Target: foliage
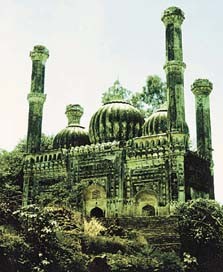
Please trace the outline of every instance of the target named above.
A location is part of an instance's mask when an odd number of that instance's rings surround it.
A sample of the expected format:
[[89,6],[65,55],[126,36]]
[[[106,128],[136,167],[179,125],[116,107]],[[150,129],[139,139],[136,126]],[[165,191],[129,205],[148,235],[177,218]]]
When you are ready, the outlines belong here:
[[4,207],[12,211],[16,210],[21,204],[22,188],[22,162],[23,156],[24,155],[19,152],[15,151],[10,152],[3,150],[1,150],[0,155],[0,199],[1,211],[3,207]]
[[111,226],[110,224],[104,233],[105,235],[110,236],[114,236],[125,237],[127,234],[126,230],[122,227],[116,224],[111,224]]
[[198,265],[196,257],[191,256],[189,253],[184,252],[183,255],[183,261],[184,265],[183,265],[185,272],[196,272],[198,267]]
[[167,91],[166,88],[166,84],[162,81],[160,77],[156,75],[152,75],[147,77],[146,84],[142,89],[142,91],[134,93],[131,99],[131,103],[137,108],[147,117],[153,113],[156,110],[165,102],[166,102],[166,95]]
[[[46,135],[42,133],[41,139],[41,143],[40,150],[42,152],[49,150],[53,148],[53,142],[54,136],[52,135]],[[27,139],[25,138],[23,138],[16,146],[14,150],[21,153],[26,153],[26,144]]]
[[[0,271],[10,271],[68,272],[74,271],[85,272],[89,269],[97,268],[99,264],[102,265],[104,256],[108,256],[104,264],[107,270],[113,272],[147,272],[151,271],[162,272],[201,272],[222,271],[222,264],[221,260],[223,233],[222,227],[223,219],[223,214],[222,207],[213,200],[208,200],[200,199],[182,204],[178,207],[179,223],[182,242],[182,253],[183,251],[182,262],[175,252],[159,252],[150,246],[143,235],[131,237],[128,230],[124,231],[116,226],[114,222],[105,229],[101,222],[94,218],[89,221],[84,221],[79,213],[65,207],[59,207],[53,206],[42,208],[35,205],[31,205],[14,212],[6,206],[2,205],[0,208]],[[96,259],[102,261],[97,263]]]
[[[1,204],[0,211],[7,208],[12,211],[16,210],[21,206],[22,198],[23,174],[23,157],[26,150],[26,139],[22,139],[17,145],[13,151],[9,152],[5,150],[0,150],[0,206]],[[51,136],[47,136],[43,134],[42,137],[42,151],[48,149],[52,147],[52,143],[53,137]]]
[[162,81],[160,77],[156,75],[151,75],[147,77],[146,84],[142,89],[142,90],[134,93],[120,86],[120,84],[117,80],[112,87],[102,94],[102,104],[114,100],[124,100],[130,103],[141,111],[143,115],[148,116],[157,109],[166,101],[166,95],[167,91],[166,88],[166,84]]
[[114,272],[152,272],[157,271],[159,270],[154,270],[157,268],[158,264],[157,260],[153,258],[148,257],[146,258],[143,256],[138,255],[116,254],[115,255],[107,254],[108,258],[108,263],[111,267],[111,271]]
[[[125,237],[113,236],[101,236],[99,230],[104,229],[103,225],[95,219],[91,219],[91,226],[84,230],[83,221],[79,213],[77,214],[68,208],[52,206],[51,207],[41,208],[35,205],[31,205],[14,212],[15,220],[14,226],[4,227],[4,233],[0,231],[0,245],[0,259],[8,270],[6,271],[14,271],[65,272],[74,271],[85,272],[89,269],[97,268],[100,272],[99,266],[103,264],[104,257],[94,258],[97,256],[108,256],[104,264],[109,271],[116,271],[120,272],[125,271],[131,272],[132,271],[142,272],[155,271],[159,272],[168,271],[182,271],[182,264],[174,253],[154,253],[154,251],[143,239],[129,239]],[[91,232],[97,229],[96,233],[92,237]],[[96,259],[101,261],[97,263]]]
[[37,203],[41,206],[54,205],[58,206],[58,205],[62,206],[69,205],[69,200],[71,196],[71,193],[68,187],[68,186],[64,180],[57,182],[53,180],[51,185],[48,185],[48,189],[49,190],[40,192],[36,197],[36,203]]
[[1,199],[0,206],[0,225],[7,225],[12,224],[12,225],[14,224],[16,220],[13,214],[13,210],[11,206],[11,203],[6,201],[2,201]]
[[208,270],[209,265],[212,269],[215,267],[215,271],[222,271],[223,267],[223,259],[222,255],[223,245],[223,209],[218,203],[213,200],[199,199],[190,201],[183,204],[178,208],[179,220],[180,233],[182,242],[183,251],[189,253],[191,256],[196,257],[198,262],[200,271],[212,271],[214,270]]
[[27,262],[28,262],[29,250],[30,249],[28,244],[24,241],[23,237],[17,233],[16,232],[12,227],[10,228],[5,226],[1,226],[0,229],[0,271],[3,272],[20,271],[24,271],[23,269]]
[[127,243],[126,245],[125,241],[121,241],[115,237],[111,238],[103,237],[102,236],[92,237],[93,236],[88,237],[84,236],[82,239],[82,248],[84,253],[88,254],[92,254],[96,255],[104,253],[110,253],[115,254],[118,252],[125,252],[127,248]]
[[162,253],[157,251],[156,254],[151,254],[147,256],[142,255],[137,253],[133,254],[118,254],[114,255],[108,254],[108,263],[111,267],[111,271],[114,272],[170,272],[183,272],[183,265],[181,262],[179,257],[173,252]]
[[159,272],[182,272],[184,271],[182,262],[181,261],[179,256],[177,256],[175,252],[169,251],[171,252],[156,252],[151,256],[156,257],[158,263],[157,270]]
[[146,104],[147,104],[147,109],[146,107],[147,114],[152,112],[157,109],[167,100],[166,95],[167,97],[166,85],[161,79],[159,76],[155,75],[151,76],[148,76],[146,82],[146,86],[144,86],[141,94],[140,95],[141,100]]
[[93,217],[93,218],[89,220],[91,221],[86,221],[88,220],[84,219],[84,232],[86,235],[93,236],[93,237],[99,235],[101,232],[106,230],[106,229],[97,219]]
[[113,86],[108,89],[107,91],[102,94],[102,102],[103,104],[111,101],[120,100],[130,101],[132,93],[132,92],[126,89],[121,86],[118,80],[116,81],[115,81]]
[[99,256],[101,257],[96,256],[93,260],[93,261],[90,262],[88,266],[88,271],[91,272],[111,272],[110,266],[107,263],[107,257],[105,256]]
[[[74,244],[70,240],[69,244],[63,242],[68,240],[64,238],[64,234],[62,233],[58,223],[58,219],[55,215],[55,209],[47,208],[42,209],[35,205],[31,205],[17,211],[15,214],[17,216],[19,224],[17,229],[24,239],[25,243],[29,244],[29,256],[28,261],[23,268],[23,271],[38,271],[45,272],[43,271],[51,272],[56,271],[60,272],[77,271],[84,272],[86,269],[87,256],[81,253],[80,248],[80,242],[77,237]],[[60,209],[60,220],[64,222],[69,213],[66,209]]]

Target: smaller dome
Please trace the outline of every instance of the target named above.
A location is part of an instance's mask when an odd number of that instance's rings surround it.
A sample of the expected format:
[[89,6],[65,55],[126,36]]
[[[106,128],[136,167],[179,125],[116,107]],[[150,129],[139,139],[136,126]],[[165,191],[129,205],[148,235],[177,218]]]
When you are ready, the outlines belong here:
[[66,115],[68,119],[68,126],[59,132],[55,137],[53,141],[53,148],[57,149],[58,148],[66,148],[90,144],[88,134],[83,126],[80,126],[80,119],[83,114],[83,109],[80,105],[74,104],[76,105],[68,105],[66,108]]
[[159,109],[148,118],[145,122],[143,126],[143,134],[144,136],[149,135],[153,135],[165,133],[167,132],[168,125],[167,124],[167,105],[165,104],[163,104],[160,109]]

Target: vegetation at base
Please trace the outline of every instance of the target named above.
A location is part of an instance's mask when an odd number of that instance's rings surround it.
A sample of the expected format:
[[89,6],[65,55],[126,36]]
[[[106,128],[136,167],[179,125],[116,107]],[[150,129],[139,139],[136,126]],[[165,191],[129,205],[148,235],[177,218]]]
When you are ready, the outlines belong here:
[[93,218],[82,218],[80,213],[69,208],[58,206],[49,206],[42,208],[36,205],[32,205],[13,211],[1,204],[0,209],[0,272],[14,272],[32,271],[51,272],[55,271],[62,272],[76,271],[83,272],[99,271],[122,272],[148,272],[152,271],[163,272],[201,272],[222,271],[222,258],[223,232],[222,226],[223,220],[223,208],[213,200],[200,199],[182,204],[178,207],[179,222],[182,245],[182,256],[177,256],[176,252],[160,252],[151,247],[144,237],[135,237],[128,230],[124,230],[113,222],[105,227],[103,223]]
[[[106,256],[106,266],[109,271],[138,271],[182,271],[183,265],[175,253],[154,253],[154,250],[147,244],[131,240],[126,236],[125,238],[117,236],[106,236],[98,231],[88,232],[94,225],[97,230],[106,231],[100,222],[93,218],[88,220],[91,228],[86,227],[83,219],[73,211],[63,207],[49,207],[41,208],[35,205],[24,207],[11,214],[14,219],[13,224],[1,224],[0,231],[0,271],[4,272],[19,271],[32,271],[51,272],[56,271],[60,272],[79,271],[91,271],[95,258],[102,259]],[[164,266],[169,267],[168,270],[163,270]],[[100,272],[100,266],[96,270]]]
[[[192,258],[195,257],[198,264],[198,271],[203,272],[217,272],[223,271],[223,207],[214,200],[201,199],[197,199],[181,204],[178,208],[179,222],[180,232],[182,247],[182,251],[188,253]],[[192,269],[189,271],[193,271]]]
[[147,77],[145,86],[143,86],[141,90],[137,92],[133,92],[122,87],[120,85],[118,81],[115,82],[114,86],[110,87],[107,91],[102,94],[102,103],[106,103],[113,100],[121,99],[126,101],[130,103],[141,111],[144,116],[147,117],[153,112],[159,108],[167,99],[167,95],[166,84],[162,81],[160,77],[156,75],[151,75]]

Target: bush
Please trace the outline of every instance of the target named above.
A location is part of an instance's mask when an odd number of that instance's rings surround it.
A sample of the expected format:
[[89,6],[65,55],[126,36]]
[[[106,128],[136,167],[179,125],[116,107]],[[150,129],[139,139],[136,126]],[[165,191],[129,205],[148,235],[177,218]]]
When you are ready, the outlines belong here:
[[1,226],[0,229],[0,271],[2,272],[21,271],[25,271],[25,269],[30,269],[29,262],[29,255],[30,249],[29,245],[25,242],[24,238],[20,235],[11,227]]
[[102,236],[94,237],[90,237],[84,236],[82,239],[82,249],[84,253],[89,254],[93,254],[95,255],[105,253],[110,253],[114,254],[118,252],[122,252],[123,253],[127,251],[127,245],[125,240],[119,239],[116,237],[110,238],[112,237],[100,237]]
[[[35,205],[31,205],[16,212],[16,215],[20,224],[18,230],[24,238],[24,242],[29,245],[29,256],[28,258],[29,262],[25,271],[52,272],[68,272],[74,271],[85,272],[86,270],[88,258],[85,254],[82,254],[80,244],[78,237],[72,240],[77,243],[64,243],[69,240],[64,238],[63,234],[60,229],[56,220],[55,209],[42,209]],[[60,214],[60,220],[65,221],[66,217],[70,215],[70,213],[63,210]]]
[[179,256],[177,256],[175,252],[162,252],[164,253],[158,252],[156,252],[152,255],[154,258],[155,256],[158,263],[157,270],[155,271],[160,272],[183,272],[184,270],[183,265],[181,261]]
[[105,232],[105,235],[112,236],[126,237],[127,233],[127,231],[122,227],[115,224],[113,224],[109,226]]
[[138,255],[117,254],[114,255],[108,254],[108,264],[110,265],[111,269],[112,272],[154,272],[158,265],[158,262],[153,258],[148,257],[146,258],[142,256]]
[[[212,200],[200,199],[190,201],[180,205],[178,209],[179,221],[179,227],[181,239],[182,247],[182,251],[188,253],[192,256],[196,257],[198,262],[200,271],[223,271],[223,261],[222,257],[223,243],[223,209],[216,201]],[[209,266],[213,268],[208,269]],[[215,269],[212,267],[216,267]]]
[[93,217],[93,218],[89,220],[91,221],[86,221],[88,220],[84,219],[84,232],[86,235],[93,236],[93,237],[99,235],[101,232],[106,230],[106,229],[102,224],[102,223],[97,220],[97,219]]

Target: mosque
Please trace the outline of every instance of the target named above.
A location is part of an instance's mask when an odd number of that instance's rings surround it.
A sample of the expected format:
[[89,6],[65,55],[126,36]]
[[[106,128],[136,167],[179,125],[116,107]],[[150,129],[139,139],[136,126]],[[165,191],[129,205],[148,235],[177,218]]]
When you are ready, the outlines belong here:
[[[195,96],[197,139],[197,150],[192,152],[189,148],[189,130],[185,118],[184,87],[184,71],[186,67],[183,59],[181,26],[185,18],[182,10],[176,7],[170,7],[163,12],[162,21],[165,25],[166,39],[166,61],[164,67],[167,85],[167,106],[164,105],[145,120],[140,111],[127,102],[118,97],[102,105],[93,115],[90,121],[88,132],[81,124],[80,120],[84,109],[78,104],[71,104],[66,107],[66,114],[68,121],[67,127],[61,130],[55,137],[53,143],[53,149],[44,152],[40,152],[41,140],[42,114],[45,100],[44,87],[45,63],[49,56],[48,50],[44,46],[36,45],[30,55],[32,62],[31,90],[28,95],[29,109],[27,144],[27,152],[24,159],[23,205],[42,201],[43,206],[53,201],[60,202],[80,211],[86,216],[107,217],[125,217],[163,215],[168,215],[172,213],[177,202],[183,202],[200,197],[214,199],[213,170],[209,96],[212,90],[212,83],[206,79],[196,79],[190,88]],[[113,88],[118,91],[121,87],[119,82],[115,82]]]

